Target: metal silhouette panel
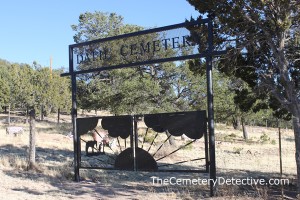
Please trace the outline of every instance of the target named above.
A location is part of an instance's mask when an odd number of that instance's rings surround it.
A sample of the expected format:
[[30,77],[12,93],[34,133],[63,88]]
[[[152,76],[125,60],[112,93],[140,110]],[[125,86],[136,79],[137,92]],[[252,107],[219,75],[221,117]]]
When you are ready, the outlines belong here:
[[163,132],[168,131],[171,135],[176,136],[180,136],[184,134],[188,137],[192,139],[200,139],[207,130],[206,116],[205,112],[183,112],[179,113],[172,113],[152,114],[144,115],[145,124],[150,128],[151,128],[157,132]]
[[116,138],[117,137],[121,137],[122,139],[126,139],[130,134],[132,131],[132,120],[131,116],[116,116],[112,117],[108,117],[102,118],[102,120],[101,124],[103,128],[104,129],[108,131],[109,136]]
[[[208,172],[208,160],[207,123],[205,111],[192,111],[190,112],[165,113],[138,115],[112,116],[101,117],[83,118],[77,118],[77,128],[80,135],[80,142],[78,148],[84,150],[80,152],[80,168],[129,170],[142,171],[189,171],[193,172],[198,171]],[[170,145],[171,139],[175,140],[176,144]],[[197,154],[191,153],[196,151]]]

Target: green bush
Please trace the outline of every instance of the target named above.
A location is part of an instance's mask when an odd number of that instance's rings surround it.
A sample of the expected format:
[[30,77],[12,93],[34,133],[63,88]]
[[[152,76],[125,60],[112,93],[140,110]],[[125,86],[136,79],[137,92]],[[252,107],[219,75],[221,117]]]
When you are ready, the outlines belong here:
[[273,138],[273,141],[272,139],[270,143],[273,145],[277,144],[276,143],[276,142]]
[[260,139],[262,143],[266,143],[270,141],[270,138],[266,133],[262,133],[264,134],[260,136]]
[[233,153],[237,154],[241,154],[241,152],[243,149],[244,148],[238,147],[239,148],[234,147],[233,149]]

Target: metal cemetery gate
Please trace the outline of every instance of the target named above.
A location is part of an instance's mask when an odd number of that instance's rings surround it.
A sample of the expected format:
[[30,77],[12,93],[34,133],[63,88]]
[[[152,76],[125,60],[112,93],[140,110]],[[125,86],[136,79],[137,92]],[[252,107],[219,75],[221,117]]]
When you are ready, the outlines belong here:
[[[85,154],[81,155],[81,150],[79,150],[80,164],[79,168],[92,169],[112,169],[123,170],[146,171],[185,172],[209,172],[208,163],[208,152],[206,111],[193,111],[189,112],[165,113],[138,115],[109,116],[101,117],[77,118],[77,133],[80,137],[78,147],[86,150]],[[87,134],[90,130],[103,139],[109,136],[109,141],[105,144],[103,143],[97,144],[92,140],[88,141],[84,138],[88,138]],[[183,142],[180,137],[178,141],[183,144],[175,147],[167,144],[172,136],[176,138],[183,135],[185,132],[185,138]],[[204,148],[203,151],[196,155],[189,155],[189,151],[185,150],[194,147]],[[204,142],[197,141],[204,136]],[[103,135],[103,130],[109,134]],[[143,128],[139,128],[140,124],[142,124]],[[189,166],[184,164],[189,162]],[[202,165],[201,169],[198,168]]]
[[[87,168],[100,169],[112,169],[142,171],[160,171],[209,172],[211,180],[216,180],[215,146],[213,102],[212,77],[212,56],[219,55],[225,52],[214,51],[213,42],[213,26],[211,18],[188,22],[121,35],[75,44],[69,45],[69,72],[61,76],[71,76],[72,88],[72,118],[74,138],[74,164],[75,180],[80,182],[80,169]],[[85,118],[77,118],[76,85],[76,77],[81,74],[138,66],[147,66],[165,62],[179,61],[198,58],[206,59],[207,95],[207,113],[203,111],[134,115]],[[91,131],[101,137],[97,126],[106,131],[111,140],[114,140],[116,146],[107,145],[103,143],[101,147],[95,146],[94,141],[87,141],[84,136]],[[182,143],[182,145],[161,154],[162,148],[165,147],[171,136],[180,136],[184,134],[187,136],[187,141]],[[203,155],[197,155],[193,158],[190,157],[186,160],[177,160],[185,155],[178,153],[191,146],[204,149]],[[203,38],[199,38],[197,44],[188,39],[192,37],[189,31],[191,29],[205,31]],[[173,163],[165,160],[171,155],[179,154]],[[144,121],[143,132],[139,132],[138,121]],[[196,141],[204,136],[203,146]],[[185,163],[197,162],[196,167],[189,164],[185,166]],[[87,152],[82,155],[82,144]],[[210,184],[211,190],[213,196],[213,184]],[[94,158],[95,162],[90,162],[89,158]],[[156,144],[158,137],[161,142]]]

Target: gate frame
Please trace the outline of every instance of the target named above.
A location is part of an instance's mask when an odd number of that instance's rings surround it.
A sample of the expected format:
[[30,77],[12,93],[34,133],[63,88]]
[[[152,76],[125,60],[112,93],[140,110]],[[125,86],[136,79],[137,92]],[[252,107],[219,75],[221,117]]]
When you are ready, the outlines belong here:
[[[209,171],[210,179],[209,183],[210,187],[210,195],[214,197],[216,189],[213,183],[216,181],[216,169],[215,146],[214,118],[213,99],[213,93],[212,70],[213,65],[212,62],[213,56],[218,56],[226,53],[226,51],[214,51],[213,40],[213,22],[211,17],[204,19],[199,19],[194,21],[181,23],[163,27],[146,30],[100,39],[69,45],[69,72],[61,74],[61,76],[71,76],[72,94],[72,112],[71,110],[73,129],[74,160],[74,167],[75,181],[79,182],[80,180],[79,170],[80,166],[80,146],[79,148],[80,141],[80,137],[77,133],[77,126],[76,122],[77,116],[77,104],[76,95],[77,91],[76,78],[76,74],[84,74],[98,71],[110,70],[137,66],[142,65],[176,61],[199,58],[206,58],[206,68],[207,90],[207,119],[208,127],[209,159]],[[153,33],[170,30],[178,28],[185,28],[191,26],[199,25],[200,24],[207,24],[208,31],[207,44],[207,49],[205,52],[196,54],[174,57],[131,63],[108,66],[78,71],[74,71],[73,54],[73,49],[76,48],[93,44],[131,37]]]

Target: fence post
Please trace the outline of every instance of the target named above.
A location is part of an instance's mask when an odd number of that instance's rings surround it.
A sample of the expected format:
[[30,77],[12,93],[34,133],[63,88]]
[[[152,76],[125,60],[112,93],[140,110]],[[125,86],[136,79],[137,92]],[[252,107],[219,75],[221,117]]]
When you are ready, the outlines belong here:
[[36,142],[35,125],[35,111],[36,110],[32,109],[29,114],[30,114],[30,126],[29,143],[29,158],[28,169],[34,169],[36,168],[35,164],[35,160],[36,156],[35,157],[36,149]]

